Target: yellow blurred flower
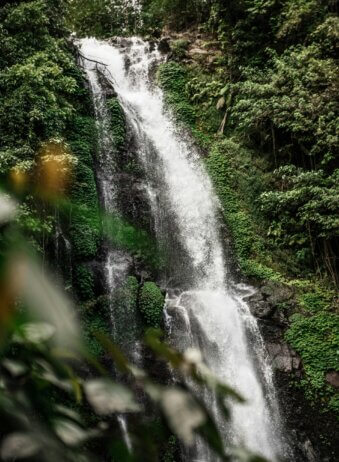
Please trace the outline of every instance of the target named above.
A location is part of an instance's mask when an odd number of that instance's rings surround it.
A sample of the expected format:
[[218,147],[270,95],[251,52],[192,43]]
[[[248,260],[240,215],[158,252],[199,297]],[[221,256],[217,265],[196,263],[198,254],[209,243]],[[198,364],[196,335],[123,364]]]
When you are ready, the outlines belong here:
[[43,143],[39,151],[37,164],[38,168],[38,174],[37,183],[38,189],[41,194],[49,196],[63,195],[71,180],[73,168],[77,161],[75,157],[71,153],[69,148],[63,140],[59,139],[52,139],[44,143]]
[[10,174],[10,181],[15,191],[19,193],[23,191],[25,188],[29,180],[28,173],[23,170],[17,167],[15,167],[11,169]]

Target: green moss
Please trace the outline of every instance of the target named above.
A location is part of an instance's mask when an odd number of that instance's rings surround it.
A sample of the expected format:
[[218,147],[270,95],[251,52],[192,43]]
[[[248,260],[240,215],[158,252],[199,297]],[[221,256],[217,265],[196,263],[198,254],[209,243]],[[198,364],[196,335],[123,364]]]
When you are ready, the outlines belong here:
[[73,283],[76,289],[78,295],[81,301],[92,300],[94,297],[94,278],[91,269],[84,265],[80,264],[75,267],[74,272],[74,276]]
[[163,319],[163,309],[165,300],[163,295],[159,287],[153,282],[146,282],[143,286],[140,293],[139,304],[140,310],[143,316],[145,321],[148,326],[157,328],[161,326]]
[[134,226],[117,215],[113,216],[106,216],[105,223],[105,232],[110,241],[116,248],[120,248],[128,251],[132,255],[140,261],[142,261],[146,266],[158,269],[162,267],[163,263],[163,257],[158,250],[157,245],[153,238],[144,230]]
[[300,296],[299,300],[300,306],[310,313],[314,313],[327,310],[329,308],[331,299],[331,292],[329,291],[319,289],[314,291],[305,293]]
[[337,370],[339,359],[339,331],[338,316],[334,313],[327,311],[322,311],[308,317],[306,317],[300,314],[296,314],[291,317],[291,325],[286,334],[286,339],[300,355],[303,361],[305,376],[301,383],[304,388],[307,397],[324,410],[330,409],[339,411],[337,407],[338,403],[335,397],[336,392],[334,388],[327,384],[325,380],[325,374],[332,370]]
[[113,138],[114,143],[117,150],[119,150],[124,146],[126,137],[126,125],[125,116],[122,108],[117,98],[113,97],[107,100],[107,106],[109,110],[111,118],[111,127]]
[[216,192],[221,202],[224,217],[231,234],[237,260],[244,274],[250,277],[261,279],[271,279],[278,280],[282,278],[275,270],[264,263],[265,256],[264,247],[264,243],[258,231],[258,223],[256,223],[251,212],[248,208],[248,202],[245,195],[250,195],[253,190],[252,181],[246,171],[240,181],[239,176],[239,171],[242,167],[235,165],[235,159],[241,157],[245,161],[250,155],[244,148],[234,141],[227,139],[220,142],[215,142],[205,162],[209,174],[213,183]]
[[187,73],[184,67],[177,63],[170,61],[159,66],[157,78],[159,84],[165,93],[165,100],[167,104],[171,109],[179,122],[183,123],[190,126],[193,126],[196,120],[196,115],[195,110],[188,100],[188,96],[186,91]]
[[261,280],[284,281],[283,277],[280,273],[269,267],[257,261],[249,259],[241,259],[241,257],[238,261],[243,273],[247,276],[251,278]]
[[[69,130],[70,132],[69,137],[71,140],[71,142],[77,143],[84,146],[87,151],[92,153],[93,149],[95,145],[96,137],[96,127],[94,118],[92,116],[86,115],[77,114],[72,122],[72,124]],[[79,157],[83,162],[90,163],[92,162],[92,155],[88,157],[87,156],[83,157],[81,155],[81,150],[76,150]],[[85,111],[87,109],[84,107],[81,108]]]
[[157,77],[158,82],[162,88],[166,93],[174,93],[178,95],[181,94],[183,97],[186,93],[187,72],[183,66],[174,62],[170,61],[159,66]]
[[141,336],[142,330],[138,317],[137,304],[139,288],[139,283],[135,277],[130,276],[127,279],[123,287],[117,290],[114,296],[113,302],[114,318],[115,325],[114,329],[115,341],[118,345],[122,346],[130,344],[136,341]]
[[89,209],[86,207],[77,207],[72,216],[70,230],[70,236],[72,244],[72,249],[75,259],[82,261],[93,259],[97,253],[101,237],[100,230],[100,220],[97,211]]
[[210,133],[212,134],[217,133],[222,121],[222,113],[216,109],[216,105],[212,105],[197,114],[198,118],[198,125],[200,130],[204,133]]
[[[73,155],[77,158],[78,162],[74,169],[70,197],[71,201],[74,206],[71,216],[70,225],[70,239],[72,246],[73,255],[77,263],[92,259],[96,256],[100,241],[101,232],[97,190],[95,181],[93,160],[96,152],[96,131],[94,118],[87,115],[82,115],[79,108],[80,114],[74,117],[73,123],[70,129],[69,142]],[[86,113],[86,108],[80,106]]]
[[85,343],[89,351],[93,356],[98,357],[102,356],[105,352],[103,348],[97,339],[95,334],[100,332],[109,337],[110,333],[108,327],[108,323],[101,317],[97,315],[93,314],[87,314],[83,320],[83,332]]
[[98,207],[98,200],[95,179],[93,169],[82,162],[78,162],[75,173],[72,186],[71,196],[73,201],[94,209]]

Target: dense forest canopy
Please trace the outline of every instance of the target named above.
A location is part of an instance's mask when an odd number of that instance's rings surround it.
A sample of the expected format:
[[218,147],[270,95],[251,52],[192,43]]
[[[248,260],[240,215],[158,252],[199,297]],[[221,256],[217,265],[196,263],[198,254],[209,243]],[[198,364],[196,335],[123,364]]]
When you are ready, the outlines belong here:
[[[292,380],[317,410],[332,424],[339,409],[337,389],[329,380],[337,374],[339,341],[337,296],[338,280],[339,181],[338,160],[338,4],[337,0],[38,0],[1,1],[0,12],[0,356],[1,365],[0,404],[1,461],[29,457],[33,460],[97,460],[96,456],[130,462],[146,455],[148,461],[175,462],[182,446],[197,430],[223,460],[259,461],[263,459],[240,450],[225,454],[220,435],[203,403],[186,386],[188,377],[198,387],[213,387],[225,415],[230,416],[223,399],[243,400],[237,393],[215,379],[197,358],[186,357],[165,344],[158,328],[163,326],[164,295],[154,276],[165,259],[146,230],[122,216],[107,216],[99,207],[98,183],[95,171],[99,137],[92,100],[75,39],[88,36],[105,39],[138,35],[153,43],[162,44],[168,56],[155,75],[167,105],[178,124],[188,130],[203,153],[204,162],[220,201],[223,219],[230,234],[235,262],[246,281],[258,286],[269,283],[274,291],[290,290],[287,299],[276,302],[285,340],[300,356],[303,365]],[[126,314],[137,311],[141,325],[137,328],[153,365],[148,372],[135,369],[111,340],[109,301],[96,272],[107,241],[131,253],[133,262],[146,268],[141,277],[130,276],[114,301],[121,316],[120,337],[129,337]],[[114,93],[110,95],[108,105],[116,151],[123,154],[127,135],[125,116]],[[131,412],[135,454],[121,438],[115,415]],[[153,372],[164,367],[163,360],[178,372],[178,386],[169,389]],[[57,318],[64,319],[68,327],[56,340],[42,329],[41,321],[55,323]],[[182,426],[177,424],[167,392],[173,392],[177,405],[184,409]],[[59,292],[60,287],[72,300],[81,325],[81,336],[68,302]],[[134,398],[137,393],[147,396],[147,408],[140,408]],[[17,275],[22,273],[22,261],[30,277],[24,285]],[[59,274],[56,285],[46,275],[51,267]],[[124,386],[111,380],[112,363]],[[107,413],[95,398],[96,394],[109,404]],[[329,434],[320,437],[323,446],[330,447]],[[128,168],[138,175],[138,169],[131,164]]]

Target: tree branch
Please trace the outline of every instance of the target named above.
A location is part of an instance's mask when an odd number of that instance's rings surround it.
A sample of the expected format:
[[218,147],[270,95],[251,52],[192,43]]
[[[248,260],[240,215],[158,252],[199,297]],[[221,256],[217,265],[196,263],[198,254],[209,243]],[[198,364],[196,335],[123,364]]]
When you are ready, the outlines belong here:
[[97,64],[103,65],[103,66],[107,67],[108,65],[102,62],[92,59],[88,58],[85,56],[79,51],[78,52],[79,56],[83,57],[82,58],[91,62],[93,62]]

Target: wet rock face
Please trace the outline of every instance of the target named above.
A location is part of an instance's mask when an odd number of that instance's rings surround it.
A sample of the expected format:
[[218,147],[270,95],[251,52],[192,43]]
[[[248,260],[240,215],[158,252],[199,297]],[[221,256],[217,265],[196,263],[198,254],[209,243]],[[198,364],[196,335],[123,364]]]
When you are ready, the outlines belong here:
[[98,76],[100,84],[101,85],[107,99],[112,97],[116,97],[117,95],[113,87],[109,81],[108,80],[106,75],[101,71],[99,65],[97,68]]
[[301,367],[301,360],[295,351],[290,348],[287,344],[282,342],[283,343],[267,343],[266,346],[270,357],[272,361],[272,365],[274,369],[287,373],[291,373],[293,371],[299,371]]
[[265,340],[269,356],[274,370],[286,373],[298,372],[297,375],[301,377],[301,359],[294,350],[290,348],[283,338],[284,331],[288,324],[288,317],[295,303],[293,289],[283,284],[272,281],[268,281],[260,287],[256,293],[247,298],[252,314],[258,318],[260,327]]
[[273,281],[269,281],[261,286],[257,292],[248,298],[248,300],[252,314],[259,319],[270,319],[276,323],[287,325],[288,320],[287,317],[287,313],[294,304],[294,292],[290,287]]

